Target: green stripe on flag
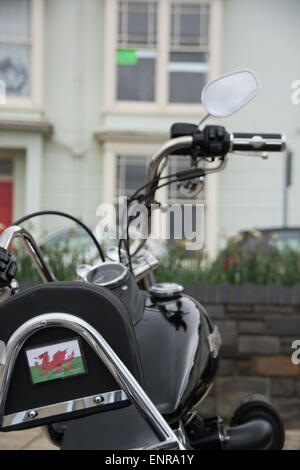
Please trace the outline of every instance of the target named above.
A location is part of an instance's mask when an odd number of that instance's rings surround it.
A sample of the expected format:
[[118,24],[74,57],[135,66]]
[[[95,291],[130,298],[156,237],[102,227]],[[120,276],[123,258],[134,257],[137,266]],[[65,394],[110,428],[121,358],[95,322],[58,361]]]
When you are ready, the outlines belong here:
[[69,368],[69,364],[63,364],[63,368],[61,371],[54,373],[55,370],[57,370],[56,368],[49,370],[46,375],[42,375],[46,370],[41,371],[38,367],[34,366],[30,367],[31,376],[34,384],[53,380],[61,378],[69,377],[80,374],[85,373],[85,369],[82,357],[74,357],[72,360],[73,368],[69,370],[65,370]]

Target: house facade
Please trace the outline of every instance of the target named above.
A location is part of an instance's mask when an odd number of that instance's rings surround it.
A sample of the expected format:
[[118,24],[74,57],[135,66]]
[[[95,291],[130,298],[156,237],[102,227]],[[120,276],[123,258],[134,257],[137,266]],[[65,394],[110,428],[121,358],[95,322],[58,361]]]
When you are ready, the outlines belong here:
[[[0,220],[5,226],[28,212],[49,209],[63,210],[81,218],[91,226],[97,223],[96,209],[101,202],[118,204],[118,196],[129,194],[144,182],[147,163],[155,150],[168,138],[170,126],[175,122],[199,122],[205,112],[201,105],[201,90],[206,81],[233,70],[245,68],[254,70],[262,84],[262,90],[255,100],[237,114],[219,122],[231,131],[262,132],[285,132],[293,155],[293,177],[288,196],[288,225],[299,225],[300,173],[300,106],[292,102],[292,83],[300,79],[299,30],[300,4],[299,0],[142,0],[138,1],[106,0],[0,0],[0,83],[5,83],[6,101],[0,100]],[[285,182],[285,156],[276,153],[266,161],[256,157],[230,156],[227,168],[223,173],[208,177],[201,199],[205,205],[205,238],[208,251],[213,256],[220,245],[222,233],[230,235],[244,229],[277,226],[283,224],[283,193]],[[165,202],[185,202],[176,188],[161,191],[160,197]],[[188,159],[179,157],[170,162],[169,172],[188,166]],[[51,231],[58,227],[57,220],[35,222]],[[210,118],[209,123],[218,122]]]

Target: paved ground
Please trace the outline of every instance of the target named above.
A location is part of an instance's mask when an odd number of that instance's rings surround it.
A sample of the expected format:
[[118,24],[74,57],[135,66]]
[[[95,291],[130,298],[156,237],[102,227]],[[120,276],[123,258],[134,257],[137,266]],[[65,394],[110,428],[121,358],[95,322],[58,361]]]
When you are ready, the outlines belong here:
[[23,431],[19,431],[4,433],[0,433],[0,450],[57,450],[57,448],[50,443],[46,438],[40,428],[36,428],[31,430]]
[[286,435],[285,450],[300,450],[300,430],[298,429],[296,430],[290,430],[286,431]]
[[[31,430],[19,432],[1,433],[0,436],[0,450],[58,450],[56,447],[49,443],[49,441],[45,438],[41,429],[37,428]],[[300,450],[300,430],[290,430],[286,432],[286,439],[285,450]]]

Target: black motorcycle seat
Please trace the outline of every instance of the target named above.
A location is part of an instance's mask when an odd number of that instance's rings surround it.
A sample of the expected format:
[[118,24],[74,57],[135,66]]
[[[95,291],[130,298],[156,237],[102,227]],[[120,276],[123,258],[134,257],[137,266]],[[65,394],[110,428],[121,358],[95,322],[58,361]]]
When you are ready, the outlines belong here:
[[95,415],[88,417],[77,419],[69,423],[65,432],[61,447],[62,450],[115,450],[138,449],[157,444],[159,441],[154,433],[132,404],[131,406],[117,410],[109,411],[100,415]]
[[[0,306],[0,339],[6,343],[14,332],[27,321],[39,315],[50,313],[59,313],[70,314],[85,321],[99,332],[139,382],[143,384],[142,368],[132,320],[128,310],[123,302],[112,292],[106,288],[86,283],[74,281],[75,282],[55,282],[39,285],[14,296],[3,302]],[[67,402],[119,390],[121,386],[115,381],[106,367],[85,340],[81,337],[82,356],[85,364],[85,373],[69,378],[34,384],[32,380],[26,354],[27,350],[60,343],[78,338],[78,334],[67,328],[55,327],[38,330],[27,339],[19,352],[13,371],[8,393],[5,404],[5,415],[12,415],[19,412]],[[90,407],[78,411],[75,409],[62,414],[50,416],[20,423],[11,425],[9,429],[22,429],[67,419],[73,419],[113,408],[130,405],[129,399],[100,407]],[[5,429],[0,422],[0,430]]]

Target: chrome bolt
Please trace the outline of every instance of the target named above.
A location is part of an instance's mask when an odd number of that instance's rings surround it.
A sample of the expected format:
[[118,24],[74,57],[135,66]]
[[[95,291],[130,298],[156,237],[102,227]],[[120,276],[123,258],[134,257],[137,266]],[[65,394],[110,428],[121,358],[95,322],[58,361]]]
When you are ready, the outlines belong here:
[[46,322],[48,321],[44,320],[40,322],[41,326],[44,326],[48,323]]
[[121,289],[124,291],[127,291],[128,290],[128,286],[127,285],[123,285]]
[[97,397],[94,397],[94,402],[95,404],[99,404],[103,402],[104,401],[103,397],[99,396],[95,396]]
[[37,417],[38,416],[38,412],[36,410],[32,410],[28,412],[28,418],[33,419]]

